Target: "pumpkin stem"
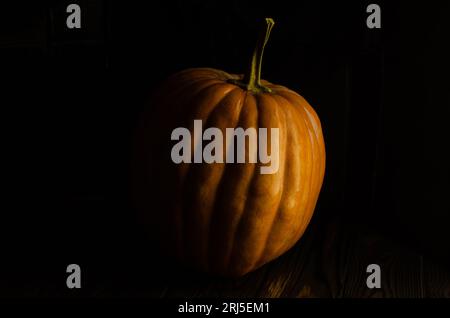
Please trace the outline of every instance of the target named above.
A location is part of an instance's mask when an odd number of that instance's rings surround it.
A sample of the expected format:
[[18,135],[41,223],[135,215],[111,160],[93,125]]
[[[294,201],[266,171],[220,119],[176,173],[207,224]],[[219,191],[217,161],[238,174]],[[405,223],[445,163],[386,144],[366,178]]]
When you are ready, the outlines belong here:
[[264,49],[269,39],[271,31],[275,23],[272,18],[266,18],[265,23],[257,40],[255,48],[252,55],[250,64],[249,68],[247,72],[244,76],[242,80],[232,80],[231,82],[250,91],[257,93],[262,92],[271,92],[271,89],[262,85],[260,81],[261,81],[261,74],[262,60]]

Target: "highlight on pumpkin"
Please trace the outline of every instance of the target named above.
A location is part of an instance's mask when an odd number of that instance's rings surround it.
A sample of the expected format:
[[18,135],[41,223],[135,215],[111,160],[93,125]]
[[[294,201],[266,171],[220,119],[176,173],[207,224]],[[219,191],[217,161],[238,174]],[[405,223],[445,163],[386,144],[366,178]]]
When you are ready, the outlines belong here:
[[[248,163],[255,163],[259,162],[265,165],[260,167],[260,174],[273,174],[279,171],[279,128],[270,128],[270,140],[268,140],[267,128],[258,128],[258,132],[254,127],[250,127],[245,130],[241,127],[225,129],[225,143],[222,130],[216,127],[209,127],[203,132],[202,120],[194,120],[194,128],[193,137],[187,128],[181,127],[174,129],[171,135],[171,140],[176,140],[179,142],[173,146],[171,153],[172,161],[177,164],[184,163],[192,163],[191,157],[193,152],[193,163],[246,163],[246,157],[248,157]],[[210,141],[203,149],[203,141]],[[268,144],[270,144],[270,152],[268,152]]]

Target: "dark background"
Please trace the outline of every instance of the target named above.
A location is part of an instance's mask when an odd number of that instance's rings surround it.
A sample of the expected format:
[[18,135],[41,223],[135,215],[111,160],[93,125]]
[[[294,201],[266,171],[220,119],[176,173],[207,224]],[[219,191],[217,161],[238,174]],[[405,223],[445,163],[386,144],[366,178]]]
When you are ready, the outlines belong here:
[[[308,237],[320,237],[330,223],[343,224],[347,227],[367,229],[413,253],[432,259],[446,267],[450,253],[449,162],[448,142],[450,51],[449,5],[435,2],[375,1],[382,7],[382,30],[368,29],[366,23],[368,1],[276,1],[271,3],[238,1],[149,1],[148,2],[78,1],[49,1],[43,4],[14,1],[0,8],[0,42],[2,179],[0,296],[74,296],[132,295],[138,290],[152,289],[153,279],[162,261],[145,240],[130,202],[129,175],[132,135],[138,116],[152,90],[170,74],[188,67],[212,67],[239,74],[246,66],[260,19],[273,16],[276,24],[265,54],[262,78],[288,87],[304,96],[316,110],[322,120],[327,150],[327,167],[324,185]],[[66,266],[72,263],[81,265],[83,286],[79,292],[65,288]],[[82,29],[67,30],[65,7],[72,2],[81,5]],[[167,272],[180,273],[181,269],[171,264],[163,264]]]

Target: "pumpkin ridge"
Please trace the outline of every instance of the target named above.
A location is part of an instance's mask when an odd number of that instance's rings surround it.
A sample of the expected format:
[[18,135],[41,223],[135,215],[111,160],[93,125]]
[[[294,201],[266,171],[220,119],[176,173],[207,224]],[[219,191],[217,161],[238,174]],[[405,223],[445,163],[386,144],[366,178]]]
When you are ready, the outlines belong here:
[[[194,221],[199,219],[198,215],[199,211],[192,211],[191,206],[192,202],[190,202],[192,194],[195,194],[197,189],[188,187],[196,177],[196,172],[201,169],[201,165],[193,164],[194,148],[194,137],[192,133],[191,139],[191,163],[186,165],[186,170],[184,173],[183,184],[180,190],[183,193],[182,198],[181,207],[183,218],[182,224],[189,224],[192,222],[193,226],[187,227],[192,229],[193,234],[187,236],[192,239],[188,241],[187,237],[182,238],[184,248],[182,249],[188,252],[187,259],[198,260],[202,259],[201,255],[197,255],[197,253],[201,253],[200,248],[202,239],[196,236],[202,235],[202,231],[195,231],[195,229],[201,221]],[[186,108],[187,115],[183,116],[189,118],[189,122],[194,119],[201,119],[202,121],[210,115],[219,104],[223,103],[227,96],[233,92],[235,88],[223,82],[219,82],[210,86],[203,91],[204,94],[207,94],[206,90],[210,89],[210,92],[216,92],[222,86],[230,86],[229,91],[219,97],[216,102],[208,106],[208,111],[202,114],[200,113],[205,109],[201,104],[192,103]],[[201,94],[194,97],[194,101],[201,97]],[[192,132],[193,126],[188,128]],[[200,245],[197,248],[196,244]],[[202,265],[201,263],[197,265]]]
[[294,91],[285,88],[281,90],[279,95],[288,100],[293,104],[297,104],[297,105],[307,112],[307,116],[314,127],[313,127],[318,139],[322,139],[321,138],[322,129],[319,117],[316,112],[313,108],[304,97],[300,95]]
[[[175,112],[175,124],[178,124],[179,119],[184,118],[191,108],[194,101],[198,98],[203,94],[205,90],[209,89],[214,86],[220,85],[223,82],[212,80],[203,80],[205,79],[181,84],[178,90],[172,94],[172,101],[166,105],[163,104],[164,107],[160,110],[161,114],[156,114],[159,118],[162,114],[164,117],[173,117]],[[157,98],[153,103],[160,107],[162,105]],[[175,127],[170,126],[164,128],[170,130],[164,132],[170,134],[171,130]],[[190,96],[186,97],[182,97],[189,91]],[[192,87],[196,88],[192,92]],[[162,124],[166,121],[161,121]]]
[[[316,132],[311,121],[310,116],[306,113],[305,106],[296,101],[300,105],[299,109],[302,114],[301,118],[305,124],[306,130],[308,133],[309,139],[311,146],[310,152],[311,162],[311,168],[309,169],[310,173],[309,194],[317,192],[316,189],[319,182],[318,178],[315,178],[316,174],[320,174],[320,166],[317,166],[318,163],[317,160],[316,152],[320,152],[320,145],[317,139]],[[316,196],[319,194],[315,194],[313,200],[308,200],[307,212],[303,216],[302,220],[303,228],[299,229],[298,237],[304,232],[312,217],[312,212],[314,209],[316,202]],[[305,222],[306,218],[308,220]],[[317,180],[317,184],[315,181]]]
[[[266,240],[265,238],[264,248],[257,259],[255,263],[257,268],[270,261],[274,258],[274,253],[268,254],[268,243],[274,232],[275,231],[276,223],[281,212],[282,208],[282,204],[286,198],[286,194],[287,184],[289,180],[287,173],[289,164],[286,159],[288,151],[287,146],[284,152],[283,165],[283,177],[282,194],[279,201],[277,210],[271,224],[270,229],[267,233]],[[276,101],[278,108],[283,113],[284,123],[284,127],[286,131],[284,141],[279,143],[281,143],[286,145],[290,144],[289,141],[292,136],[291,126],[287,124],[287,118],[289,118],[286,112],[285,105],[282,105],[277,99],[277,95],[272,93],[271,97]],[[263,258],[266,257],[266,259]]]
[[[311,185],[314,174],[313,176],[312,172],[314,163],[312,159],[312,153],[314,149],[314,145],[311,141],[311,137],[308,130],[308,126],[304,118],[305,116],[302,112],[302,105],[298,103],[297,99],[291,98],[287,99],[283,94],[279,94],[280,97],[286,100],[287,104],[293,108],[293,112],[297,119],[295,122],[299,125],[298,127],[303,133],[308,135],[308,138],[304,138],[305,142],[304,148],[299,150],[304,154],[310,154],[301,162],[304,164],[309,162],[310,164],[309,168],[305,168],[301,166],[300,169],[309,172],[308,174],[303,177],[303,179],[300,175],[301,181],[301,186],[302,198],[299,202],[304,202],[304,198],[308,198],[310,196],[312,188]],[[311,200],[305,200],[308,201],[304,205],[299,207],[299,211],[302,207],[302,211],[301,220],[298,224],[304,224],[305,219],[311,212],[309,204]],[[291,240],[295,242],[297,239],[299,233],[294,234]],[[301,233],[302,229],[301,227],[297,231]],[[287,242],[286,246],[291,244],[291,242]],[[305,227],[306,229],[307,223]]]
[[306,114],[305,118],[306,117],[310,126],[314,132],[314,139],[316,143],[319,152],[320,166],[319,172],[320,176],[318,183],[318,191],[321,188],[323,180],[325,164],[325,157],[326,155],[325,150],[325,146],[322,141],[323,141],[323,135],[320,121],[318,116],[314,109],[313,109],[305,99],[296,93],[289,90],[285,90],[288,95],[299,96],[302,98],[300,100],[292,98],[293,99],[289,98],[292,104],[297,104],[300,109]]
[[[228,235],[231,236],[227,242],[227,245],[221,253],[220,257],[216,257],[221,261],[216,265],[221,267],[217,270],[228,272],[228,268],[232,257],[234,239],[240,221],[229,217],[225,217]],[[226,205],[218,206],[228,201],[227,198],[230,193],[234,194],[235,188],[230,188],[229,181],[227,179],[227,174],[225,174],[221,181],[220,187],[218,187],[218,191],[219,195],[216,199],[215,210],[219,207],[218,212],[216,213],[213,221],[218,222],[220,218],[226,216],[226,215],[235,213],[237,211],[230,211],[230,206]],[[232,129],[238,127],[242,121],[242,114],[244,107],[248,107],[248,98],[252,99],[256,109],[257,109],[257,103],[253,95],[249,94],[247,91],[243,91],[245,96],[242,101],[239,117]],[[245,193],[248,193],[248,189],[250,188],[254,178],[255,172],[257,168],[257,164],[253,164],[250,179],[247,183]],[[245,212],[245,208],[247,204],[248,194],[244,195],[245,200],[243,203],[244,208],[240,211],[239,220]],[[256,110],[254,116],[256,117],[256,127],[258,124],[258,111]],[[210,253],[210,260],[213,253],[218,251],[213,250],[211,244]],[[226,163],[225,168],[227,170],[234,167],[227,164]],[[230,174],[228,178],[233,179],[236,175]],[[241,173],[245,174],[245,170]],[[219,241],[222,238],[218,237]]]
[[[235,252],[236,244],[235,245],[236,240],[236,236],[242,223],[242,220],[248,208],[249,200],[249,192],[252,186],[255,181],[255,176],[257,176],[257,171],[261,163],[257,162],[254,166],[253,172],[247,186],[245,198],[244,207],[240,215],[233,232],[231,234],[231,238],[230,247],[227,260],[226,261],[226,268],[230,266],[230,264],[233,260]],[[257,97],[259,95],[250,94],[246,90],[246,96],[250,96],[254,98],[255,102],[256,109],[255,114],[257,118],[256,121],[256,128],[260,128],[259,122],[260,118],[259,113],[260,113],[259,104]]]
[[[273,217],[271,224],[264,240],[263,248],[261,250],[254,263],[258,267],[262,265],[267,262],[262,259],[266,255],[268,259],[272,257],[272,255],[267,255],[266,253],[267,243],[272,233],[274,225],[279,215],[281,209],[280,208],[285,198],[285,192],[287,184],[288,179],[286,174],[287,168],[286,170],[287,162],[286,158],[287,148],[283,151],[279,149],[280,155],[279,153],[280,166],[283,169],[282,176],[281,196],[280,197],[277,204],[278,205]],[[276,99],[274,94],[261,95],[272,99],[275,104],[275,108],[279,114],[282,114],[283,120],[283,127],[278,127],[281,131],[285,131],[283,140],[278,141],[280,145],[288,145],[288,130],[287,119],[285,111],[282,105]]]
[[[186,184],[197,184],[201,187],[188,189],[185,193],[188,199],[183,202],[184,209],[197,218],[197,220],[201,210],[201,221],[194,222],[197,224],[203,221],[203,229],[196,232],[204,237],[199,238],[198,246],[188,250],[198,250],[199,256],[194,258],[199,259],[202,267],[208,268],[208,258],[210,222],[212,212],[214,205],[216,193],[210,199],[208,195],[208,198],[212,203],[208,210],[201,198],[201,193],[198,192],[206,185],[217,187],[221,180],[224,172],[224,167],[219,174],[217,185],[211,185],[209,179],[205,179],[205,174],[212,173],[211,166],[205,166],[205,163],[197,165],[190,164],[185,181]],[[203,128],[206,129],[210,124],[214,113],[219,111],[219,109],[229,106],[229,104],[233,102],[233,99],[239,98],[238,93],[240,96],[240,89],[234,87],[225,94],[217,103],[211,107],[209,112],[200,116],[203,122]]]
[[[310,129],[309,118],[305,118],[306,114],[302,117],[306,125],[310,143],[311,143],[310,155],[311,159],[311,168],[309,169],[310,173],[309,181],[309,189],[308,194],[310,197],[312,192],[313,194],[316,187],[315,180],[314,176],[318,173],[317,166],[317,162],[316,151],[318,151],[319,146],[316,139],[315,134]],[[312,213],[310,213],[314,208],[315,204],[315,200],[308,200],[307,211],[302,218],[302,224],[309,224]],[[304,227],[298,232],[302,233],[306,230],[306,226],[302,226]],[[305,113],[303,108],[302,111]],[[305,222],[306,218],[308,220]]]
[[[223,189],[225,182],[226,171],[229,170],[230,166],[224,162],[222,171],[221,176],[218,183],[216,184],[214,194],[214,202],[211,211],[213,212],[209,220],[208,228],[207,239],[208,244],[206,252],[207,268],[214,271],[214,267],[218,264],[212,264],[212,254],[214,246],[214,237],[212,237],[213,232],[211,228],[215,226],[217,218],[221,217],[221,213],[217,212],[218,208],[218,205],[222,202],[221,195],[224,191]],[[240,96],[238,105],[239,111],[236,120],[236,124],[231,125],[234,127],[239,124],[243,107],[245,107],[245,102],[248,94],[237,86],[233,91],[240,91]],[[222,156],[226,157],[227,155],[226,142],[222,145],[225,149]],[[219,107],[216,107],[214,112],[225,111],[227,110],[219,109]],[[210,119],[213,114],[211,114],[209,118]],[[232,128],[230,127],[224,127],[227,128]]]
[[[322,129],[320,120],[317,114],[313,108],[306,102],[304,110],[311,116],[308,116],[309,120],[314,126],[314,131],[316,140],[319,145],[320,171],[320,175],[318,187],[318,193],[321,188],[323,181],[325,171],[325,167],[326,153]],[[316,197],[318,198],[319,192]]]
[[[239,108],[242,108],[242,106],[245,101],[245,96],[243,97],[241,96],[246,94],[238,87],[235,87],[217,104],[204,120],[204,129],[211,127],[215,127],[220,128],[213,124],[215,119],[213,118],[216,114],[220,112],[227,111],[224,107],[229,107],[229,104],[232,104],[232,102],[226,102],[227,97],[231,98],[230,95],[236,92],[240,92],[239,103],[240,104]],[[211,214],[208,221],[207,232],[208,233],[204,236],[208,239],[204,240],[209,243],[211,242],[210,233],[211,228],[210,227],[212,220],[214,208],[216,205],[218,190],[221,184],[227,167],[226,163],[223,163],[223,168],[220,174],[221,174],[217,184],[216,183],[213,198],[213,205],[210,210],[207,214]],[[206,261],[205,264],[209,264],[209,253],[210,245],[208,244],[206,249],[205,256]],[[226,155],[225,151],[222,152],[224,157]],[[225,143],[223,146],[225,147]]]
[[[176,222],[179,223],[178,230],[175,234],[177,236],[175,240],[177,247],[178,255],[181,259],[185,257],[186,250],[185,245],[186,241],[185,226],[185,213],[183,205],[184,200],[182,200],[187,176],[189,169],[188,164],[184,164],[176,167],[175,177],[179,185],[176,189],[176,196],[173,201],[175,205],[173,208],[175,212],[173,216]],[[176,104],[179,109],[178,116],[177,118],[185,118],[186,114],[192,111],[193,106],[196,102],[196,100],[204,94],[206,90],[211,89],[223,83],[214,81],[211,83],[206,79],[204,86],[194,92],[186,99]],[[185,87],[189,88],[190,86]]]
[[[301,176],[299,186],[299,195],[300,199],[299,208],[297,208],[303,212],[297,215],[298,219],[298,225],[296,224],[293,228],[293,232],[289,240],[282,249],[286,250],[288,248],[292,247],[298,239],[298,232],[301,231],[301,227],[304,221],[304,216],[312,212],[308,209],[308,204],[302,204],[304,197],[308,203],[311,191],[310,187],[311,179],[312,175],[306,173],[302,174],[300,172]],[[292,102],[286,101],[289,106],[293,117],[296,118],[295,123],[295,128],[301,135],[299,142],[301,146],[300,150],[303,157],[300,161],[299,168],[300,171],[309,171],[311,170],[311,166],[308,168],[307,164],[311,157],[304,154],[312,152],[312,145],[309,139],[306,141],[304,135],[307,128],[298,109],[293,106]],[[307,190],[309,184],[309,192]]]
[[[254,269],[254,254],[252,246],[244,259],[241,254],[245,252],[246,245],[251,244],[247,237],[244,236],[244,239],[237,244],[236,243],[240,236],[245,233],[247,228],[254,226],[255,216],[260,211],[264,211],[265,214],[261,212],[261,217],[268,218],[272,215],[268,206],[266,210],[264,210],[258,207],[257,200],[265,200],[265,197],[261,198],[259,193],[256,198],[251,192],[259,182],[268,182],[263,180],[270,177],[270,175],[260,175],[257,171],[252,175],[252,180],[247,191],[247,200],[245,204],[244,212],[241,216],[235,232],[233,235],[233,241],[231,257],[233,261],[233,268],[238,268],[240,274],[247,272],[252,269]],[[264,96],[270,96],[266,94],[251,94],[257,100],[256,104],[258,110],[258,114],[267,114],[279,108],[273,105],[269,109],[263,108],[272,103],[267,100],[263,100]],[[270,128],[271,124],[263,122],[272,116],[267,115],[258,115],[258,126],[259,128],[263,127]],[[263,165],[259,161],[256,165],[256,170],[257,170]],[[279,198],[275,202],[277,206],[279,203]],[[274,200],[274,196],[270,196],[270,200]],[[277,116],[277,120],[279,121],[279,116]],[[270,202],[272,206],[275,203]],[[262,250],[265,247],[261,246]],[[281,197],[282,193],[278,195]],[[280,151],[284,149],[279,149]],[[279,189],[278,194],[281,189]],[[250,254],[250,259],[248,254]]]

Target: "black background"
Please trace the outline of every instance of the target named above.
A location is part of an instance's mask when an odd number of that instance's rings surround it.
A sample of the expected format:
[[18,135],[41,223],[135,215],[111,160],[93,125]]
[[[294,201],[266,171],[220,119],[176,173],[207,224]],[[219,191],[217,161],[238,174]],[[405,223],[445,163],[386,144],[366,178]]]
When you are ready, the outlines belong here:
[[160,261],[142,234],[129,199],[129,174],[132,136],[138,115],[150,93],[168,75],[188,67],[213,67],[240,74],[245,68],[254,42],[258,21],[267,16],[273,17],[276,23],[265,54],[262,78],[288,87],[304,96],[316,110],[322,120],[327,150],[326,178],[313,222],[320,223],[337,216],[348,223],[367,225],[413,249],[444,259],[450,255],[449,161],[448,142],[450,50],[449,4],[425,2],[420,3],[376,1],[382,7],[382,28],[378,30],[366,28],[367,1],[342,2],[330,1],[274,1],[270,3],[236,1],[181,1],[113,2],[97,1],[77,1],[82,10],[82,29],[67,30],[65,7],[73,1],[50,1],[43,4],[15,1],[0,8],[0,47],[2,154],[1,262],[0,295],[74,295],[65,288],[66,265],[78,263],[83,271],[83,294],[101,295],[110,287],[120,296],[122,286],[138,288],[153,263]]

